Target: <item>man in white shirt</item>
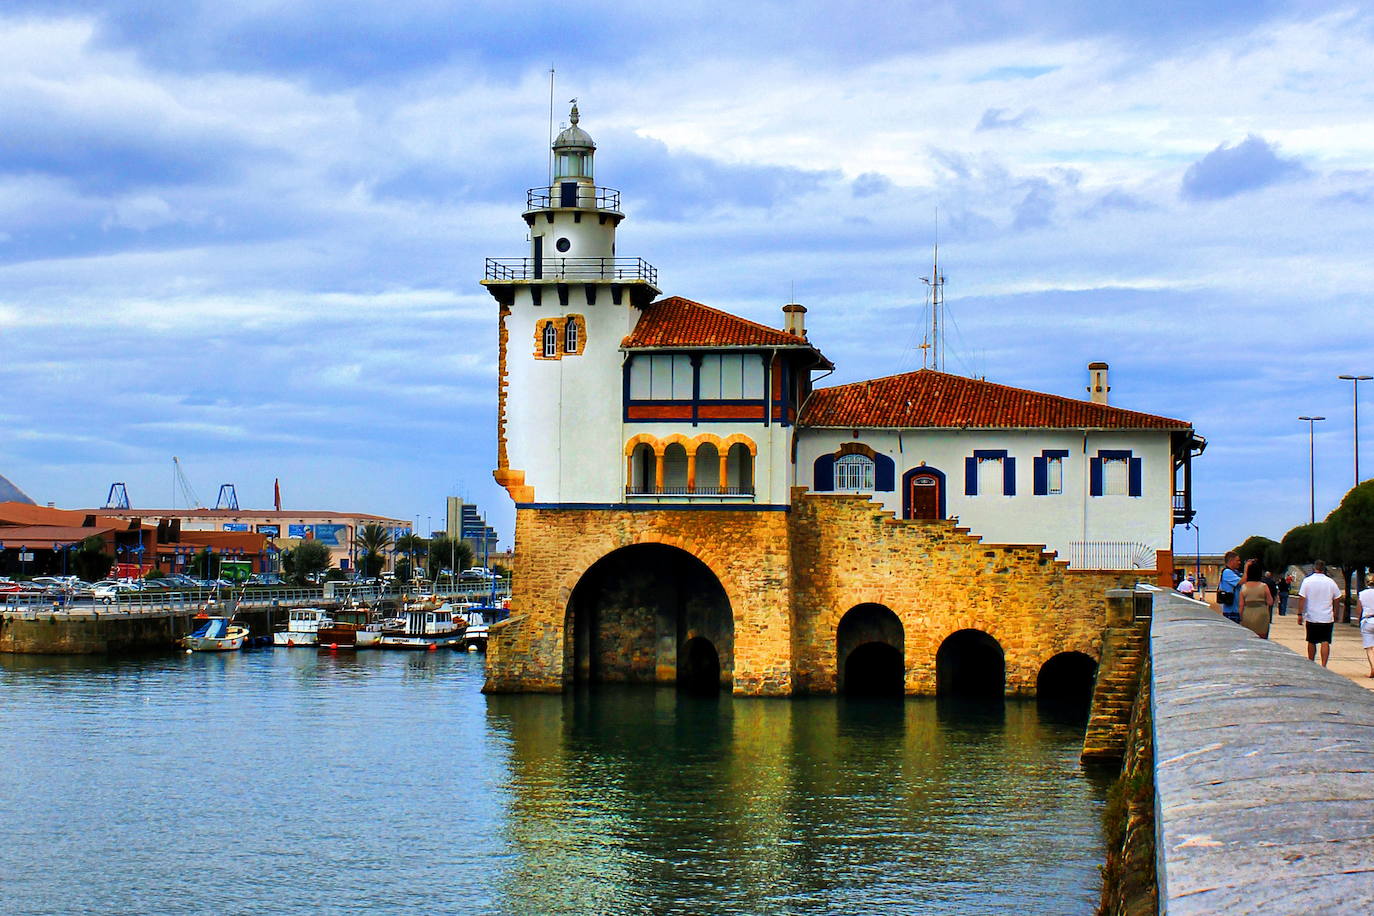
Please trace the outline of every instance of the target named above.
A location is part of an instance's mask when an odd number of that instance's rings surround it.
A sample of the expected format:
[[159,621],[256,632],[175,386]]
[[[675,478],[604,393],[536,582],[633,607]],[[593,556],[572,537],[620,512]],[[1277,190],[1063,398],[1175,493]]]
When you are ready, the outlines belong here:
[[1187,574],[1177,587],[1177,591],[1185,596],[1190,597],[1194,594],[1195,586],[1191,574]]
[[1328,664],[1335,614],[1334,603],[1341,595],[1341,589],[1326,573],[1326,564],[1321,559],[1313,562],[1314,572],[1303,580],[1299,593],[1303,601],[1302,615],[1306,629],[1307,649],[1309,660],[1315,660],[1318,645],[1321,645],[1321,663],[1324,668]]

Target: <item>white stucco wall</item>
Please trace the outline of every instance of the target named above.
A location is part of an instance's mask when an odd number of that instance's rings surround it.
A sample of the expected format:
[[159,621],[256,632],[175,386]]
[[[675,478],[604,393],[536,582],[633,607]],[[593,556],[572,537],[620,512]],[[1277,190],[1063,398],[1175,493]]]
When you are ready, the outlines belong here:
[[[946,514],[992,543],[1044,544],[1069,560],[1071,542],[1114,541],[1138,542],[1149,550],[1171,549],[1173,484],[1170,433],[1164,431],[985,430],[857,430],[805,429],[800,432],[797,451],[797,484],[814,489],[814,462],[821,455],[834,453],[845,442],[860,442],[893,459],[895,466],[895,490],[871,495],[899,517],[903,510],[902,474],[921,463],[945,473]],[[1100,450],[1130,450],[1141,462],[1142,496],[1089,496],[1089,460]],[[999,490],[965,496],[965,459],[978,450],[1003,450],[1016,459],[1016,494],[1007,497]],[[1045,449],[1067,450],[1062,494],[1036,496],[1033,492],[1033,460]]]
[[[509,336],[507,360],[507,452],[510,468],[524,471],[526,484],[534,487],[536,502],[619,502],[623,497],[621,340],[632,330],[640,312],[631,306],[629,292],[614,306],[609,285],[598,285],[595,305],[587,305],[584,284],[571,284],[568,306],[560,306],[554,285],[545,285],[539,306],[533,306],[528,287],[519,287],[507,321]],[[540,319],[581,315],[586,342],[582,353],[553,360],[535,359],[534,328]]]

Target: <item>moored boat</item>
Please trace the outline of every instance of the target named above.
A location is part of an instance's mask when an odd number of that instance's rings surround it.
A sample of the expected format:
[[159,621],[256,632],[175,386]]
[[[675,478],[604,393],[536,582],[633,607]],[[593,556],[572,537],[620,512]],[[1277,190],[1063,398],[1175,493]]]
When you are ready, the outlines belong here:
[[317,645],[319,629],[333,624],[328,612],[323,608],[304,607],[289,609],[287,623],[276,630],[273,634],[273,645],[280,647],[313,647]]
[[452,607],[447,603],[436,605],[428,603],[421,603],[408,606],[383,629],[379,642],[380,648],[423,650],[462,647],[464,623],[461,617],[455,618]]
[[200,651],[235,651],[242,648],[249,633],[248,628],[225,617],[199,618],[205,621],[196,630],[180,639],[179,644],[189,652]]
[[371,622],[371,613],[366,607],[343,608],[333,613],[332,620],[328,626],[321,626],[317,632],[317,640],[320,650],[351,650],[377,647],[382,634],[382,624]]
[[507,618],[510,614],[509,608],[477,605],[462,606],[458,613],[466,622],[463,638],[463,647],[470,651],[485,652],[491,625]]

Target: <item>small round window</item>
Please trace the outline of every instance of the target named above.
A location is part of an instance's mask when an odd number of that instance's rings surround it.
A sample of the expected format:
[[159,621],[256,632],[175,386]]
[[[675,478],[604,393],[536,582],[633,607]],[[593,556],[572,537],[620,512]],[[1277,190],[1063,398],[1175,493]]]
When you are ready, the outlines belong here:
[[570,248],[570,241],[566,238],[559,238],[556,243],[556,247],[559,252],[567,252]]

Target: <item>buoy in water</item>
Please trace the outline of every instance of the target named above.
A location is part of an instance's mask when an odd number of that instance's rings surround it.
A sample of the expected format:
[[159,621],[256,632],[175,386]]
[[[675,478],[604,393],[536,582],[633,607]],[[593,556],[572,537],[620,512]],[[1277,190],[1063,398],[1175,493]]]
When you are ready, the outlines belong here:
[[428,645],[427,651],[437,651],[437,644],[432,643]]
[[193,650],[188,648],[187,650],[186,648],[186,654],[193,654]]

